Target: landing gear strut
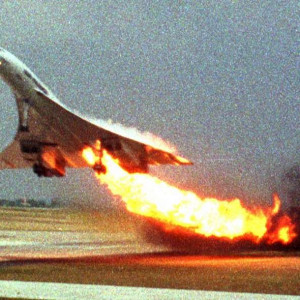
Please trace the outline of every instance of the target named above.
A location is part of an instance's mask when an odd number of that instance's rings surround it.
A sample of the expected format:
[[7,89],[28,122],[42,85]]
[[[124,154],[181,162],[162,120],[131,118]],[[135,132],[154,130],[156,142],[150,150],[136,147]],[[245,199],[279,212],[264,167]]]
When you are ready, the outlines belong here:
[[27,99],[23,99],[23,110],[21,118],[20,127],[19,125],[19,130],[22,132],[29,132],[28,123],[28,117],[30,105],[30,99],[26,98]]
[[97,154],[96,161],[93,167],[94,171],[98,174],[96,175],[105,174],[106,174],[107,170],[105,166],[103,165],[102,160],[103,154],[103,150],[101,145],[101,141],[99,140],[97,140],[95,149],[96,147]]

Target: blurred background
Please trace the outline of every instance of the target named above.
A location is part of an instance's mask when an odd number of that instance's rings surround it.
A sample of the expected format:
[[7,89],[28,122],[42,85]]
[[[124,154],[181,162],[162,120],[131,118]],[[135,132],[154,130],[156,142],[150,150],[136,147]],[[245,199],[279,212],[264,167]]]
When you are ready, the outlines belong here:
[[[105,119],[157,135],[176,146],[178,153],[194,162],[194,167],[152,167],[151,173],[181,188],[192,190],[201,196],[216,196],[223,199],[241,197],[250,206],[257,204],[272,205],[272,192],[278,192],[286,207],[298,204],[300,187],[299,123],[300,104],[299,97],[299,57],[297,51],[297,1],[219,1],[115,1],[23,1],[2,1],[0,5],[0,45],[18,57],[70,108],[94,119]],[[112,198],[104,186],[99,185],[91,170],[69,170],[65,179],[40,179],[30,170],[4,170],[0,172],[0,198],[59,198],[63,203],[105,209],[120,206],[119,200]],[[17,115],[16,104],[8,86],[0,81],[0,118],[1,122],[0,145],[1,150],[12,141],[17,128]]]

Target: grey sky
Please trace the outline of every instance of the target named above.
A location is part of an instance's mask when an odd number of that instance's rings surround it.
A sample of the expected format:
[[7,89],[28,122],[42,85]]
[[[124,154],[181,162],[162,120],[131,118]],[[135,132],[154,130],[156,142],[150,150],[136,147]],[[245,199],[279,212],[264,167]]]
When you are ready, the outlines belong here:
[[[193,161],[196,166],[179,168],[164,167],[155,169],[154,173],[181,187],[187,188],[203,194],[218,194],[224,197],[245,197],[249,202],[270,201],[270,194],[278,185],[282,172],[294,162],[299,160],[299,80],[296,36],[299,31],[299,20],[297,16],[297,1],[148,1],[0,1],[0,46],[8,50],[24,61],[39,78],[50,87],[60,100],[71,108],[95,118],[107,119],[156,134],[176,145],[180,153]],[[0,197],[32,196],[74,198],[99,204],[105,198],[110,198],[103,187],[99,187],[90,170],[79,171],[69,170],[65,179],[37,179],[31,170],[23,171],[0,171]],[[13,98],[8,87],[0,82],[1,122],[0,147],[4,147],[13,138],[17,125],[17,114]],[[211,161],[212,158],[225,158],[229,161]]]

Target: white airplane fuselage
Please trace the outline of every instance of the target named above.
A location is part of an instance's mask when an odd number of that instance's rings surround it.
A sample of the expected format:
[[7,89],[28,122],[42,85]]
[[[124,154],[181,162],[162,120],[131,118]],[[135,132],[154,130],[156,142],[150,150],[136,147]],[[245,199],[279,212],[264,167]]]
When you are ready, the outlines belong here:
[[[45,84],[41,82],[35,74],[22,62],[12,54],[0,47],[0,76],[10,87],[16,99],[19,119],[19,127],[13,142],[0,154],[0,169],[11,168],[27,168],[32,167],[37,176],[65,176],[65,167],[80,168],[89,166],[82,156],[82,150],[87,146],[94,147],[96,141],[100,142],[101,150],[93,148],[97,156],[104,149],[111,155],[118,160],[121,167],[131,173],[147,173],[149,164],[157,165],[162,164],[184,165],[191,164],[188,160],[140,141],[135,140],[102,127],[79,115],[74,113],[62,104]],[[96,172],[105,170],[100,163],[93,166]]]
[[[22,155],[24,160],[30,162],[38,162],[33,165],[34,172],[37,169],[41,176],[65,176],[65,167],[85,167],[86,163],[80,155],[72,155],[75,148],[77,153],[87,144],[91,141],[96,139],[96,137],[91,137],[85,132],[84,128],[87,123],[82,118],[71,113],[56,97],[51,91],[25,64],[12,54],[4,49],[0,47],[0,76],[10,87],[15,96],[19,115],[19,127],[15,139],[20,145]],[[78,136],[72,132],[75,123],[73,119],[66,121],[65,125],[63,121],[58,125],[55,119],[56,112],[54,107],[46,105],[41,101],[41,94],[48,97],[67,113],[67,116],[74,116],[81,122],[77,127],[82,128],[83,135]],[[56,125],[45,130],[45,123],[56,123]],[[87,143],[83,143],[84,135]],[[96,170],[100,166],[95,166]],[[39,147],[38,151],[34,150]]]

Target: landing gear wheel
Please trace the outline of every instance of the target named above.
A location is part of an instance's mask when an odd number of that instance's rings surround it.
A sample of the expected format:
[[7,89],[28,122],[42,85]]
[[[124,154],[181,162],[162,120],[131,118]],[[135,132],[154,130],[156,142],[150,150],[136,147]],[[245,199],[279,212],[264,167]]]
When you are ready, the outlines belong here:
[[98,175],[105,174],[106,174],[107,170],[105,166],[102,164],[96,164],[93,169],[94,169],[94,170]]
[[33,165],[33,171],[36,175],[37,174],[38,177],[41,177],[43,175],[44,171],[42,166],[36,163]]

